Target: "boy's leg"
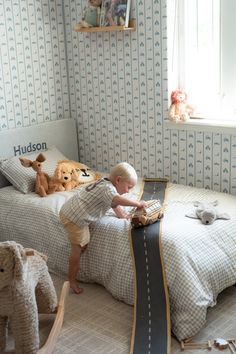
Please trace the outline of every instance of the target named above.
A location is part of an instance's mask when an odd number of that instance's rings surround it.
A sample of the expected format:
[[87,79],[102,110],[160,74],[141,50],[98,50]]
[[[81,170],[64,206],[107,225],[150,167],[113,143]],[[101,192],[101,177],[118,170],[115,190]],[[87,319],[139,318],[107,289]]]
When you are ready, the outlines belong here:
[[83,292],[83,289],[79,287],[77,282],[76,281],[76,277],[79,270],[80,265],[81,247],[80,245],[75,244],[71,244],[71,251],[69,259],[69,264],[68,277],[68,281],[69,279],[71,289],[76,293],[79,294]]

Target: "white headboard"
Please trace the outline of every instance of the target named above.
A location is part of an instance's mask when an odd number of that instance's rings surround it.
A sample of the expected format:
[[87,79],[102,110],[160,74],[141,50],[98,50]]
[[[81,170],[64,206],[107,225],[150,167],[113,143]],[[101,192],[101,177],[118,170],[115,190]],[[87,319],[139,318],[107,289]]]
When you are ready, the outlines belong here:
[[[78,161],[78,145],[76,123],[74,119],[63,119],[49,122],[33,126],[0,132],[0,158],[6,158],[14,156],[20,156],[23,154],[38,151],[42,151],[52,146],[56,146],[67,158]],[[0,188],[8,184],[0,173]]]

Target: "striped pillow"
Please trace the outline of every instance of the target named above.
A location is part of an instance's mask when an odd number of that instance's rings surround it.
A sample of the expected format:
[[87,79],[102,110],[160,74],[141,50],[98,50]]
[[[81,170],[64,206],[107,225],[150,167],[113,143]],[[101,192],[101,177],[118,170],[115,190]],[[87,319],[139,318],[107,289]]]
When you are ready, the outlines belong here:
[[[18,156],[16,156],[8,159],[0,160],[0,171],[14,187],[23,193],[27,193],[35,191],[35,186],[36,172],[31,168],[27,168],[21,165],[20,161]],[[52,147],[47,150],[42,152],[46,158],[46,161],[43,162],[43,171],[49,174],[49,176],[52,176],[56,167],[56,165],[59,160],[63,160],[67,159],[56,147]],[[31,160],[35,160],[39,153],[38,152],[27,155],[23,155],[20,157],[25,157]]]

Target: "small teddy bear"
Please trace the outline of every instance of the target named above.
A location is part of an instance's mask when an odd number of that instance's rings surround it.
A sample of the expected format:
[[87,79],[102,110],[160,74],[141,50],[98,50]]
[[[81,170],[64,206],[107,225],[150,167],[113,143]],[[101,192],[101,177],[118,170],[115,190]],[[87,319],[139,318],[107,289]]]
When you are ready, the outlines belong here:
[[171,93],[171,102],[172,102],[168,113],[169,119],[174,122],[185,122],[189,119],[190,115],[194,112],[194,108],[190,105],[186,103],[187,98],[187,94],[184,91],[180,90],[176,90]]
[[96,27],[100,25],[100,18],[101,6],[102,0],[89,0],[88,3],[87,7],[85,8],[84,13],[82,19],[79,24],[80,27],[83,28]]

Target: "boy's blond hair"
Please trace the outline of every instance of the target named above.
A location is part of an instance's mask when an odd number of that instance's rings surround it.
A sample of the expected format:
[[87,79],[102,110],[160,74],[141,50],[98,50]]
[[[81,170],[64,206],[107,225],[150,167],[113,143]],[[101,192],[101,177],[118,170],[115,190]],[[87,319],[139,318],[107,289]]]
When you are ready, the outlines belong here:
[[136,184],[138,179],[137,174],[135,170],[129,163],[125,162],[121,162],[112,168],[110,172],[110,179],[111,181],[115,179],[115,178],[119,176],[126,181],[128,181],[133,180]]

